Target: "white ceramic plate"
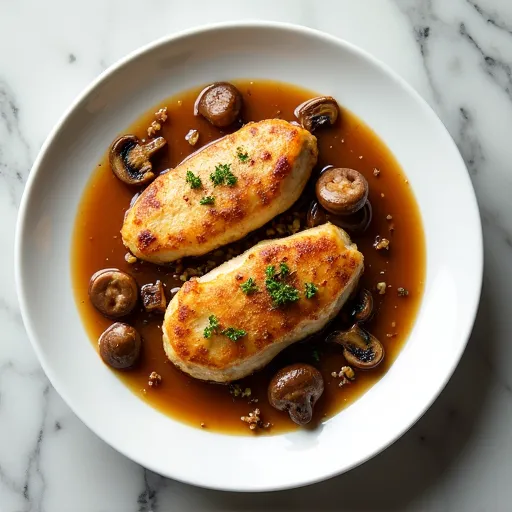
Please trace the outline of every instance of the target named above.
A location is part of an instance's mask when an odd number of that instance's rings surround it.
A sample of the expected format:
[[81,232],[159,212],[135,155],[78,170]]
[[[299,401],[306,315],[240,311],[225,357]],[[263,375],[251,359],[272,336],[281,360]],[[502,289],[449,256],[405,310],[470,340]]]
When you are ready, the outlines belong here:
[[[157,42],[137,52],[108,70],[80,96],[51,133],[34,165],[22,201],[16,239],[16,271],[19,297],[25,326],[40,361],[51,382],[73,410],[97,435],[123,454],[157,473],[204,487],[242,491],[276,490],[312,483],[344,472],[377,454],[404,433],[423,414],[444,387],[463,353],[475,316],[480,293],[483,263],[481,228],[476,201],[464,163],[444,126],[418,94],[385,66],[352,45],[316,31],[290,25],[252,22],[213,26],[182,33]],[[389,372],[357,402],[315,430],[266,437],[222,435],[189,427],[158,412],[133,395],[99,359],[83,327],[72,291],[70,263],[71,238],[78,203],[92,171],[115,136],[155,103],[182,90],[205,83],[247,77],[274,79],[294,83],[332,96],[371,126],[391,149],[408,176],[421,209],[427,243],[427,278],[423,303],[409,340]]]

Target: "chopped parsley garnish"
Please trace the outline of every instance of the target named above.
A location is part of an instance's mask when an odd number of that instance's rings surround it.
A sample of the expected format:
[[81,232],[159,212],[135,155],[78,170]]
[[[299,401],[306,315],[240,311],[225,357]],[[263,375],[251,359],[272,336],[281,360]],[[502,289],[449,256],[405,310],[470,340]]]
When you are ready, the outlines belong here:
[[224,335],[230,339],[231,341],[236,342],[247,334],[245,330],[241,329],[237,329],[233,327],[228,327],[221,332],[222,335]]
[[289,268],[287,264],[283,262],[281,262],[280,265],[280,276],[281,278],[285,278],[290,272]]
[[320,354],[318,350],[314,349],[312,353],[312,356],[315,361],[318,362],[320,361]]
[[[218,335],[220,327],[218,318],[214,315],[210,315],[208,319],[210,324],[204,329],[203,334],[204,338],[210,338],[214,333]],[[247,334],[244,330],[231,327],[221,330],[220,334],[228,337],[231,341],[235,342],[239,339]]]
[[276,307],[282,306],[288,303],[299,301],[299,291],[291,285],[283,283],[280,279],[286,277],[289,270],[285,263],[285,272],[281,266],[281,273],[276,276],[275,271],[275,267],[271,265],[266,268],[266,276],[265,285]]
[[202,187],[202,183],[200,178],[194,175],[191,171],[187,171],[186,176],[186,182],[189,183],[191,188],[193,189],[197,189]]
[[202,198],[201,197],[200,204],[203,205],[213,205],[215,202],[215,198],[212,196],[206,196]]
[[249,156],[245,148],[241,147],[237,147],[237,156],[239,160],[243,163],[247,162],[249,160]]
[[258,288],[253,278],[251,276],[246,282],[240,285],[241,290],[246,294],[249,295],[258,291]]
[[210,338],[213,333],[217,333],[219,328],[219,323],[218,318],[214,315],[210,315],[209,318],[209,325],[205,328],[203,332],[204,338]]
[[237,178],[230,170],[231,164],[220,164],[215,167],[215,171],[210,174],[210,178],[214,185],[214,186],[223,185],[234,186],[237,182]]
[[305,295],[307,299],[310,299],[314,297],[318,291],[318,290],[317,286],[313,283],[305,283]]

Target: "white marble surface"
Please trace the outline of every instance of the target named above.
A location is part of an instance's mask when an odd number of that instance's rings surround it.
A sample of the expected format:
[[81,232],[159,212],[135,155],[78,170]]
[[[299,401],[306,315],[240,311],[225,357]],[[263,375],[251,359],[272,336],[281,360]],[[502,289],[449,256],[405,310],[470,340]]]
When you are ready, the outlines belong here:
[[[0,240],[4,249],[0,262],[0,512],[84,512],[257,510],[332,511],[336,510],[507,511],[512,507],[512,375],[508,369],[512,362],[512,200],[512,1],[504,0],[196,0],[192,2],[115,0],[92,0],[80,4],[62,0],[0,2]],[[381,58],[409,81],[428,100],[449,129],[465,159],[478,196],[483,219],[486,263],[482,301],[475,329],[459,368],[439,399],[411,431],[381,455],[352,472],[324,483],[294,491],[257,495],[231,494],[198,489],[153,475],[112,450],[88,430],[66,406],[47,381],[30,346],[21,321],[14,286],[12,249],[17,208],[30,167],[48,132],[75,96],[105,68],[138,46],[174,31],[210,22],[251,18],[281,20],[312,26],[354,42]]]

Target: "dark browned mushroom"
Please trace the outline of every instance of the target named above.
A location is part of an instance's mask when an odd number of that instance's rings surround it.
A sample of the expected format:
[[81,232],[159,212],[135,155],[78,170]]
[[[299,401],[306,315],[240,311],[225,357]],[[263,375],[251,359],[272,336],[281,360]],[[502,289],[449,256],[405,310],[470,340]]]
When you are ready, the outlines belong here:
[[275,408],[282,411],[287,411],[292,421],[299,425],[305,425],[311,421],[313,414],[313,408],[316,403],[324,391],[324,382],[321,374],[317,369],[310,365],[304,364],[293,364],[282,369],[274,376],[269,385],[268,392],[269,403]]
[[355,323],[362,323],[366,322],[370,320],[373,314],[373,297],[370,291],[366,289],[361,289],[358,294],[353,304],[351,315]]
[[158,280],[153,284],[147,284],[141,287],[141,294],[142,302],[144,307],[147,312],[152,312],[165,313],[167,302],[166,304],[166,299],[163,284]]
[[142,185],[147,183],[155,178],[150,159],[154,153],[166,145],[166,140],[162,137],[158,137],[143,145],[135,135],[124,135],[115,140],[112,144],[109,153],[109,157],[111,168],[116,177],[128,185]]
[[141,338],[137,330],[127,324],[117,322],[112,325],[102,333],[99,339],[99,352],[102,359],[107,365],[117,369],[124,369],[132,367],[137,361],[139,357],[141,348]]
[[349,215],[354,213],[361,209],[367,201],[369,189],[368,184],[363,175],[354,169],[344,168],[331,168],[321,174],[316,184],[316,195],[319,202],[324,209],[336,215]]
[[349,364],[361,369],[371,369],[376,367],[384,359],[384,347],[374,336],[361,328],[358,324],[354,324],[348,331],[336,331],[327,337],[327,341],[337,343],[343,346],[343,355]]
[[372,208],[370,203],[368,200],[364,207],[352,215],[333,215],[322,208],[317,201],[313,201],[309,208],[307,216],[307,223],[308,227],[315,227],[325,223],[330,222],[352,234],[360,234],[366,231],[370,224],[372,219]]
[[219,127],[224,127],[228,126],[238,119],[242,106],[242,95],[235,86],[227,82],[217,82],[203,89],[196,100],[194,107],[194,114],[203,116],[213,125]]
[[88,293],[92,304],[104,315],[111,318],[117,318],[125,316],[132,312],[137,303],[138,294],[138,290],[136,282],[129,274],[114,268],[103,269],[95,273],[90,279]]
[[294,114],[303,128],[311,132],[322,126],[326,126],[333,125],[337,120],[339,113],[339,107],[335,99],[329,96],[321,96],[310,99],[304,102],[295,109]]

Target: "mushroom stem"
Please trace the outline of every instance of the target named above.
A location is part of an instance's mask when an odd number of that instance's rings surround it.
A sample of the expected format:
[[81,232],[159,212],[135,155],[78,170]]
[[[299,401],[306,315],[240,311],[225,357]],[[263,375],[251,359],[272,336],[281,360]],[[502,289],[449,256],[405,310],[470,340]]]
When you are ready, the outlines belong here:
[[147,158],[151,157],[153,153],[154,153],[166,145],[166,140],[162,137],[158,137],[143,145],[142,147],[146,154]]

